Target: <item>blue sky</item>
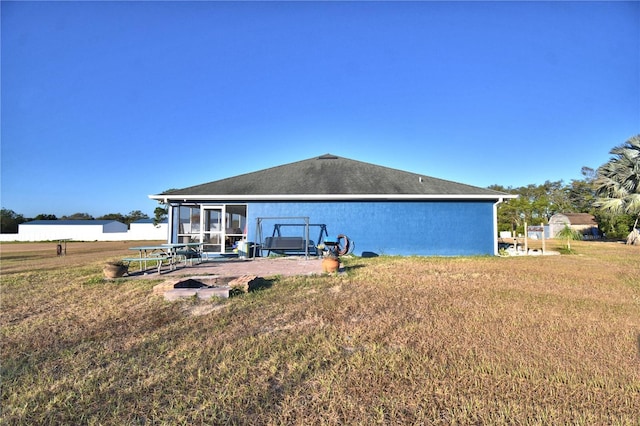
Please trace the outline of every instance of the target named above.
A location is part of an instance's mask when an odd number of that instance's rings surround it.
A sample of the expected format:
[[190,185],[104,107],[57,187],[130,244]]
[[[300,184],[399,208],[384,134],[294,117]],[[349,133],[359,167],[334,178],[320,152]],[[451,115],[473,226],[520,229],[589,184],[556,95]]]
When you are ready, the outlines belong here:
[[95,216],[141,210],[151,216],[157,204],[147,196],[329,153],[353,159],[483,187],[495,184],[514,187],[560,180],[581,179],[581,166],[596,168],[608,160],[610,149],[640,132],[640,2],[101,2],[1,2],[1,206],[30,217],[43,213],[61,216],[83,211]]

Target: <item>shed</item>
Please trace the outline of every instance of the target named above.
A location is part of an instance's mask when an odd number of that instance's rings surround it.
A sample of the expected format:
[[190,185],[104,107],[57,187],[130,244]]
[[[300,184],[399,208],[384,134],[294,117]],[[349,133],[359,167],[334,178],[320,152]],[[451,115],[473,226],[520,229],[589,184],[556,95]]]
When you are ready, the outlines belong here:
[[598,223],[593,215],[586,213],[556,213],[549,220],[549,232],[553,239],[566,225],[575,230],[580,232],[584,235],[590,237],[598,236],[599,234]]
[[355,255],[476,255],[497,254],[497,203],[514,196],[501,192],[345,158],[330,154],[224,179],[148,196],[169,206],[169,225],[168,242],[198,241],[204,243],[205,251],[223,254],[240,241],[263,241],[265,237],[309,234],[309,238],[316,245],[325,238],[345,234],[355,243]]

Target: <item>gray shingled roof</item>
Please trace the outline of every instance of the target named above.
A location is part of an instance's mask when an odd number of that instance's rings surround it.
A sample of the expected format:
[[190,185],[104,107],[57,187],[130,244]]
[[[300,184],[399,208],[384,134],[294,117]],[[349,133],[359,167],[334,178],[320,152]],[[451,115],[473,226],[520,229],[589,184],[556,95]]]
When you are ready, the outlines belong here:
[[588,213],[563,213],[552,216],[552,220],[555,216],[558,219],[562,220],[562,216],[566,217],[571,225],[586,225],[597,226],[598,224],[594,216]]
[[184,198],[193,199],[205,197],[209,199],[218,198],[227,200],[232,198],[243,199],[267,199],[290,198],[297,195],[299,199],[329,199],[333,196],[343,199],[350,197],[360,199],[369,197],[373,199],[388,196],[399,199],[434,198],[438,196],[457,198],[503,198],[510,195],[501,192],[440,179],[340,157],[329,154],[325,155],[203,184],[166,192],[150,197],[156,199],[175,199]]

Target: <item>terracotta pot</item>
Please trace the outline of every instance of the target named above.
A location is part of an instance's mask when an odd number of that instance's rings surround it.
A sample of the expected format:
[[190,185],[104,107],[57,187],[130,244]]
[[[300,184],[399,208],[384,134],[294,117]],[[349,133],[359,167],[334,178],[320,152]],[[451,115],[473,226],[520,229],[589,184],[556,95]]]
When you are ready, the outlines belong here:
[[340,263],[339,259],[330,257],[327,257],[323,259],[322,264],[323,272],[332,273],[337,272],[339,268],[340,264]]
[[124,276],[128,271],[128,266],[120,264],[106,264],[103,269],[103,272],[106,278],[118,278]]

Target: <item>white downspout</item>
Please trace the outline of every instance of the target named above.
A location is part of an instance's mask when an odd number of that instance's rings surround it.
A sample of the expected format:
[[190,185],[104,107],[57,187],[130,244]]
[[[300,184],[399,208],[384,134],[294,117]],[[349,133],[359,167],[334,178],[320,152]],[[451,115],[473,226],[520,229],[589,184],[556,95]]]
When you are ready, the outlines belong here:
[[493,209],[493,228],[494,230],[493,234],[494,242],[494,254],[495,256],[499,256],[498,245],[498,223],[497,212],[498,204],[502,203],[504,200],[501,196],[495,204],[494,202]]

